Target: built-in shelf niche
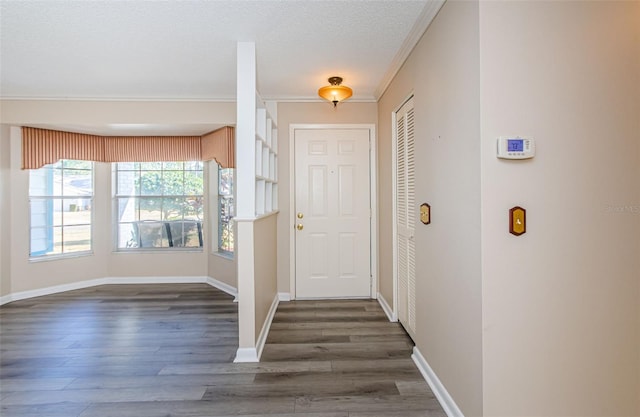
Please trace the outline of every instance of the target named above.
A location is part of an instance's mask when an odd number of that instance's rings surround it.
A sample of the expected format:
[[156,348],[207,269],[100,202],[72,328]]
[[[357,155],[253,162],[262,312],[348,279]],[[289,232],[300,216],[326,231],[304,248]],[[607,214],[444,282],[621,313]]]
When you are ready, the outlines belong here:
[[255,202],[256,206],[255,211],[258,216],[270,213],[277,210],[278,192],[277,179],[277,127],[274,115],[275,111],[275,107],[269,111],[268,106],[257,95],[256,100],[256,126],[255,155],[256,189]]

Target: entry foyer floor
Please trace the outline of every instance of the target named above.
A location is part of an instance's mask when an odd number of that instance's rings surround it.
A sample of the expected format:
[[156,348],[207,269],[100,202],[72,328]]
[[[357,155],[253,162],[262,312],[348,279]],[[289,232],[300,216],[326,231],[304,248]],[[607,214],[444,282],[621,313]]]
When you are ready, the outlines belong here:
[[10,303],[0,308],[0,414],[4,417],[165,417],[234,416],[391,417],[446,416],[410,358],[412,343],[400,325],[389,322],[376,301],[297,301],[280,304],[260,364],[233,364],[237,345],[237,306],[228,295],[204,284],[172,284],[168,285],[112,285],[95,287]]

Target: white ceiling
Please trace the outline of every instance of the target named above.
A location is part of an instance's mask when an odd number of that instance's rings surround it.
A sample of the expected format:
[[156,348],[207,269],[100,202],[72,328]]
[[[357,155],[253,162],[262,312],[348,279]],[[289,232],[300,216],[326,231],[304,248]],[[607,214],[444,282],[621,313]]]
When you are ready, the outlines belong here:
[[426,27],[430,0],[320,0],[208,1],[202,0],[170,1],[70,1],[0,0],[0,98],[234,100],[236,89],[236,45],[238,41],[252,41],[256,43],[259,93],[267,100],[318,100],[317,89],[326,84],[328,76],[339,75],[355,91],[352,100],[364,101],[376,100]]

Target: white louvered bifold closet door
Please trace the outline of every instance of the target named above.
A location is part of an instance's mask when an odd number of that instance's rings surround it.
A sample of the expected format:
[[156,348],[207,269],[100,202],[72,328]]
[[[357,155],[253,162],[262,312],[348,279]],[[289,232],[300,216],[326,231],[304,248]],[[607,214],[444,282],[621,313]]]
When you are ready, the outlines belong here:
[[416,216],[415,193],[415,143],[413,98],[410,98],[396,114],[396,203],[395,207],[396,219],[396,269],[398,285],[398,318],[410,335],[415,336],[416,309],[415,254],[416,254],[414,236]]

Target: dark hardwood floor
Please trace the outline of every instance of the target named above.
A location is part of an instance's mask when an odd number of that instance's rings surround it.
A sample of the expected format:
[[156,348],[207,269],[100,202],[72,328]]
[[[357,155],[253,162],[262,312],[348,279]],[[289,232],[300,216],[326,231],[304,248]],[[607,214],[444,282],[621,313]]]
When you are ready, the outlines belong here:
[[400,325],[389,322],[376,301],[300,301],[280,303],[260,363],[233,364],[237,345],[237,306],[229,296],[205,284],[172,284],[168,285],[107,285],[15,302],[0,307],[0,415],[4,417],[116,417],[285,416],[334,417],[389,417],[446,416],[410,358],[412,343]]

